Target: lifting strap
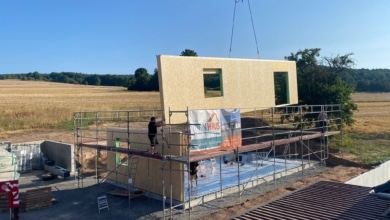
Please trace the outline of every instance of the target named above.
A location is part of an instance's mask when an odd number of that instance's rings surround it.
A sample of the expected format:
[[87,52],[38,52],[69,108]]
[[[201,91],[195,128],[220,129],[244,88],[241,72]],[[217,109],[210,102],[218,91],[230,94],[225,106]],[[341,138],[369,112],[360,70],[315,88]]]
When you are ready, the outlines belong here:
[[[257,38],[254,25],[252,13],[251,11],[250,0],[246,0],[248,1],[248,7],[251,19],[251,22],[254,36],[255,40],[256,47],[257,51],[257,57],[260,58],[259,51],[258,47]],[[230,46],[229,53],[229,57],[230,57],[232,49],[232,45],[234,32],[234,25],[235,21],[236,7],[238,2],[239,4],[240,0],[234,0],[235,2],[233,16],[233,21],[231,35]],[[240,1],[243,2],[243,0]]]

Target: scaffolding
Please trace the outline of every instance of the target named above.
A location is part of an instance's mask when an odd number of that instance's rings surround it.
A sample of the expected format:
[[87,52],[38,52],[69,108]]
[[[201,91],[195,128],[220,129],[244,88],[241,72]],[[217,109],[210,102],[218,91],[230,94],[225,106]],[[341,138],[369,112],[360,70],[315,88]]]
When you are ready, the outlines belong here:
[[[169,118],[165,120],[158,135],[160,141],[159,154],[152,154],[148,151],[150,144],[147,138],[147,127],[150,117],[162,118],[165,113],[161,110],[108,111],[94,112],[75,112],[74,116],[76,157],[80,177],[84,175],[86,164],[92,161],[83,161],[83,147],[95,150],[95,177],[99,176],[98,156],[103,151],[115,158],[115,163],[107,166],[106,176],[100,179],[96,178],[97,184],[106,181],[128,190],[129,208],[133,197],[133,192],[140,191],[148,197],[161,199],[165,217],[167,211],[172,218],[173,211],[177,209],[191,217],[191,207],[233,193],[237,193],[240,199],[243,192],[249,188],[272,181],[276,185],[276,181],[294,172],[301,172],[304,178],[305,169],[315,166],[324,166],[329,156],[329,145],[331,136],[342,134],[342,118],[340,105],[314,105],[310,106],[287,106],[266,108],[240,109],[242,145],[225,149],[216,149],[205,151],[193,151],[191,126],[197,126],[197,124],[191,124],[188,115],[190,109],[180,110],[169,110]],[[206,174],[211,176],[200,180],[203,184],[194,191],[189,180],[188,170],[191,162],[199,161]],[[326,124],[319,115],[326,113]],[[83,187],[82,178],[79,178],[79,187]],[[342,139],[336,143],[342,144]],[[201,189],[207,185],[208,189]],[[156,183],[158,177],[160,183]],[[160,186],[160,190],[155,189]]]

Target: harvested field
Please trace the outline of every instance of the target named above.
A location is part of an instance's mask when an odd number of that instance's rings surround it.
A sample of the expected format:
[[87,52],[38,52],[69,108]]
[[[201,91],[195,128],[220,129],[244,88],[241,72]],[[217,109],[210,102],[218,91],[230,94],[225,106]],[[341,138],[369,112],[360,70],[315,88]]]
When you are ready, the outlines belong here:
[[73,129],[73,113],[76,111],[96,111],[113,110],[136,109],[160,109],[160,98],[158,92],[129,92],[126,88],[122,87],[88,86],[36,81],[0,80],[0,139],[8,139],[14,132],[16,134],[27,131],[44,129],[69,130]]
[[356,122],[351,128],[351,130],[347,130],[361,133],[374,134],[382,133],[385,134],[390,134],[390,130],[386,128],[390,127],[390,114],[387,113],[390,112],[390,93],[357,93],[352,95],[352,98],[358,106],[358,111],[354,113],[354,118]]

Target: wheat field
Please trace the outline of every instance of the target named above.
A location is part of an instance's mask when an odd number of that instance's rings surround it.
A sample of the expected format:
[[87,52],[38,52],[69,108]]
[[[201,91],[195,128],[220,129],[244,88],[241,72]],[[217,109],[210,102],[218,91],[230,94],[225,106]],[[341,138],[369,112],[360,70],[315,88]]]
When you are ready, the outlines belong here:
[[0,80],[0,131],[6,131],[32,129],[46,127],[50,127],[54,128],[64,122],[73,120],[73,113],[76,111],[93,111],[116,110],[139,109],[160,109],[160,98],[158,92],[131,92],[123,87],[90,86],[36,81]]

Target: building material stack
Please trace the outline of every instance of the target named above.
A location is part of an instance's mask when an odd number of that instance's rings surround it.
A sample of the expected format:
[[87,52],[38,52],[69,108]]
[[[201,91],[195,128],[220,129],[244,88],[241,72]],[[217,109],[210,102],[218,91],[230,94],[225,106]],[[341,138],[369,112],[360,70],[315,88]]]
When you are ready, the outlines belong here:
[[10,215],[11,219],[20,219],[18,217],[19,210],[18,212],[19,206],[19,184],[18,180],[20,175],[17,171],[17,163],[16,158],[14,154],[7,151],[7,149],[10,150],[9,146],[8,148],[0,148],[0,199],[7,199],[7,206],[4,205],[4,200],[1,200],[1,208],[10,208],[10,210],[13,210],[13,218]]
[[41,188],[28,190],[24,193],[21,196],[21,210],[24,211],[28,211],[50,207],[52,206],[52,202],[53,198],[52,194],[51,187],[45,187]]
[[15,155],[12,153],[11,153],[4,149],[0,149],[0,182],[2,182],[12,180],[18,180],[20,175],[17,171],[17,163]]

